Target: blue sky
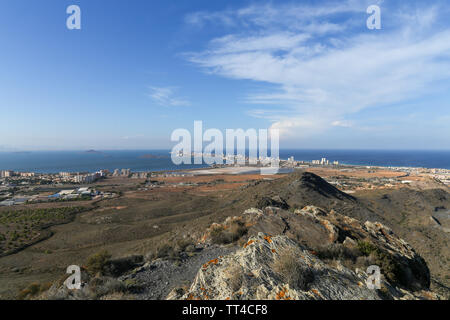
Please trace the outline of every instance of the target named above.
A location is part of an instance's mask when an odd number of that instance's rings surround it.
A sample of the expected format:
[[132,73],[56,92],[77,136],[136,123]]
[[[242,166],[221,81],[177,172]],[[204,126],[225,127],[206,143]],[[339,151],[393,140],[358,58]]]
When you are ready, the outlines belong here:
[[[450,5],[445,1],[231,1],[86,0],[0,0],[0,150],[125,149],[171,148],[170,133],[177,128],[193,129],[193,120],[202,120],[205,128],[257,128],[280,128],[282,148],[409,149],[450,149]],[[66,29],[66,8],[73,4],[79,5],[82,13],[82,30]],[[382,30],[368,30],[366,8],[373,3],[381,7]]]

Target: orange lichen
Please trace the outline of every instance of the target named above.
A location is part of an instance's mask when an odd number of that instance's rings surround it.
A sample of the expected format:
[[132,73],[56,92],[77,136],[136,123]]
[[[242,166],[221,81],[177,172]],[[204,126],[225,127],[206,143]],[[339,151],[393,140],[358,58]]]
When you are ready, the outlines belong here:
[[205,270],[207,269],[209,265],[214,264],[214,265],[218,264],[219,260],[219,259],[216,258],[216,259],[211,260],[208,262],[204,264],[203,265],[202,267],[204,271]]
[[191,293],[190,293],[186,299],[187,300],[201,300],[200,298],[196,297]]
[[253,241],[255,240],[252,240],[248,241],[245,245],[244,243],[244,248],[245,248],[255,242]]
[[271,241],[272,243],[271,236],[265,236],[264,238],[270,245]]
[[311,289],[311,290],[314,294],[320,298],[322,298],[322,297],[318,290],[314,289]]
[[390,240],[390,236],[389,235],[384,229],[385,228],[381,228],[380,231],[388,240]]
[[273,252],[271,253],[276,253],[276,250],[274,249],[270,250]]
[[289,291],[285,288],[284,288],[279,292],[277,293],[275,299],[278,300],[291,300],[291,298],[287,296],[287,291]]

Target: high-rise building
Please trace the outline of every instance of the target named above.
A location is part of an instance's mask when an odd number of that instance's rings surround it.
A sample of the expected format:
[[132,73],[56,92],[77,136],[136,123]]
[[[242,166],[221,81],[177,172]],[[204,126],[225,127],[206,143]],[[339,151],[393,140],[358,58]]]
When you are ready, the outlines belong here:
[[0,177],[4,178],[7,177],[12,177],[14,174],[14,172],[10,170],[2,170],[4,171],[0,171]]
[[124,176],[129,176],[131,172],[131,170],[129,169],[122,169],[121,171],[121,175]]

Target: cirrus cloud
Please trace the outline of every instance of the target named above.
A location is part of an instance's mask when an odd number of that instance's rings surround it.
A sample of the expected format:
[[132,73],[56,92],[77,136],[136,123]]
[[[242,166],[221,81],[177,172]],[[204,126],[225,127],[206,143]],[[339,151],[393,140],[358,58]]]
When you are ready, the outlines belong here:
[[151,86],[147,88],[150,90],[147,95],[155,102],[160,105],[165,106],[175,106],[173,107],[182,106],[189,106],[190,102],[184,98],[176,96],[176,87],[159,87]]
[[[232,79],[250,80],[261,84],[261,90],[246,93],[245,102],[261,106],[254,110],[249,110],[248,114],[270,120],[273,128],[277,128],[286,136],[304,136],[321,132],[331,127],[349,128],[356,125],[347,118],[363,110],[407,102],[449,87],[450,73],[450,26],[442,23],[443,13],[438,7],[407,7],[382,9],[385,25],[384,30],[372,31],[365,28],[367,1],[347,1],[321,4],[315,7],[295,4],[275,6],[271,4],[255,5],[235,10],[211,13],[196,13],[195,23],[203,25],[207,23],[225,23],[226,35],[211,39],[204,51],[188,53],[188,59],[209,73]],[[223,18],[214,20],[211,16]]]

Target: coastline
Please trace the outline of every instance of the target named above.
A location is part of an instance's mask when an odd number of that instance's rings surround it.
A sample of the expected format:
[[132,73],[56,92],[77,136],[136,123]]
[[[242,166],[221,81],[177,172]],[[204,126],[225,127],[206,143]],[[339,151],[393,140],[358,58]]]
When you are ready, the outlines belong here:
[[[32,172],[46,174],[55,174],[61,172],[94,172],[98,170],[107,170],[112,171],[116,169],[126,168],[133,172],[151,172],[174,171],[209,168],[208,164],[196,165],[184,165],[178,166],[172,163],[169,150],[117,150],[103,151],[94,152],[68,151],[39,151],[22,153],[12,152],[0,152],[0,170],[11,170],[17,172]],[[340,166],[365,167],[376,167],[393,169],[424,170],[450,170],[450,151],[419,151],[365,150],[296,150],[282,149],[279,154],[281,161],[287,161],[292,156],[296,162],[303,164],[311,164],[314,159],[328,158],[331,162],[338,161]]]

